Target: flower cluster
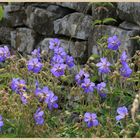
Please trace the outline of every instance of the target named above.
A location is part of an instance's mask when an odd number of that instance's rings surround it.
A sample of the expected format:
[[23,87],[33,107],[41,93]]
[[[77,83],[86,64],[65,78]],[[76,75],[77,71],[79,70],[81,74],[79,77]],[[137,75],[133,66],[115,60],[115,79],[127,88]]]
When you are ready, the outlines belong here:
[[4,125],[2,116],[0,114],[0,132],[2,127]]
[[95,85],[94,83],[90,81],[89,76],[89,74],[82,70],[80,70],[80,71],[75,77],[75,78],[77,85],[79,85],[83,88],[85,93],[93,92]]
[[11,84],[11,89],[16,92],[16,93],[20,95],[21,100],[23,104],[26,104],[27,102],[26,86],[25,80],[18,78],[13,78]]
[[10,57],[10,52],[8,47],[6,46],[2,47],[0,47],[0,62],[2,62],[6,60],[6,59]]
[[123,53],[122,51],[122,54],[120,58],[122,67],[120,68],[120,72],[123,77],[130,77],[131,73],[132,75],[132,70],[129,66],[126,61],[127,59],[127,55],[125,50]]
[[42,68],[43,64],[41,63],[41,59],[40,48],[36,49],[32,52],[33,59],[32,57],[27,63],[28,70],[34,72],[35,73],[39,73]]
[[41,87],[40,89],[37,82],[36,87],[35,94],[39,99],[40,102],[45,102],[48,106],[49,110],[52,110],[54,108],[58,108],[58,104],[56,103],[58,99],[58,97],[54,95],[54,93],[46,86],[41,89]]
[[73,57],[68,55],[65,51],[60,45],[60,40],[56,38],[52,40],[50,40],[49,44],[50,44],[49,48],[54,51],[54,55],[51,60],[51,65],[52,67],[51,72],[55,77],[59,77],[65,74],[65,71],[67,67],[70,68],[72,68],[74,65],[74,61]]

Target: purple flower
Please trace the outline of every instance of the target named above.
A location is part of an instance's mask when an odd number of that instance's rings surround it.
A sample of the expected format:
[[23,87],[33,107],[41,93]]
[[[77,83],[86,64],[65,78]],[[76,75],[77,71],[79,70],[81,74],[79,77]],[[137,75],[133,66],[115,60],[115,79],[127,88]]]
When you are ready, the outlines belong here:
[[80,70],[80,71],[75,77],[76,83],[79,85],[84,82],[85,77],[86,78],[89,78],[89,74],[82,70]]
[[94,113],[92,113],[86,112],[84,116],[84,122],[86,122],[88,127],[90,128],[90,127],[94,126],[98,126],[99,124],[98,120],[97,119],[97,115]]
[[66,64],[70,67],[68,68],[72,68],[74,65],[74,60],[72,56],[67,55],[66,58]]
[[108,48],[112,50],[118,50],[118,48],[121,44],[121,43],[116,35],[112,36],[114,37],[109,37],[108,40]]
[[96,88],[98,92],[99,95],[103,98],[107,97],[106,96],[106,94],[104,92],[106,85],[106,83],[102,82],[99,84],[97,84]]
[[101,74],[102,73],[106,74],[110,72],[110,70],[109,66],[111,65],[107,60],[107,58],[101,58],[100,60],[102,61],[96,64],[97,67],[99,67],[98,70]]
[[120,68],[120,72],[123,77],[130,77],[131,73],[132,75],[132,70],[124,60],[122,63],[122,67]]
[[41,51],[39,47],[37,50],[36,48],[33,52],[32,50],[32,54],[31,52],[32,56],[38,58],[39,61],[41,61],[41,53],[40,55]]
[[10,52],[7,46],[3,46],[5,47],[0,47],[0,62],[1,62],[5,61],[9,56],[10,58]]
[[126,51],[123,51],[121,57],[120,56],[121,62],[122,62],[127,60],[127,56]]
[[45,98],[49,96],[50,93],[51,95],[52,91],[50,90],[49,89],[47,86],[43,87],[42,89],[38,87],[36,88],[35,93],[36,96],[39,97],[39,101],[42,102],[46,99]]
[[124,118],[128,115],[128,111],[126,107],[124,105],[123,107],[119,107],[117,110],[117,113],[120,114],[116,116],[116,121],[118,121]]
[[55,64],[51,70],[51,72],[55,77],[59,77],[63,75],[64,75],[66,67],[66,65],[64,64]]
[[85,93],[93,92],[95,85],[94,83],[89,80],[91,79],[84,79],[84,83],[81,84],[81,86],[84,90]]
[[35,114],[34,113],[34,118],[36,122],[37,125],[43,125],[44,121],[43,114],[44,116],[44,111],[41,110],[41,108],[38,108]]
[[0,131],[2,127],[4,125],[2,116],[0,114]]
[[11,84],[11,89],[17,93],[18,94],[20,94],[26,90],[26,86],[25,81],[19,78],[13,78]]
[[39,61],[37,58],[32,58],[34,59],[29,60],[27,64],[29,72],[30,71],[33,71],[35,73],[41,72],[40,71],[42,68],[43,64],[40,62]]
[[25,93],[20,95],[21,100],[24,105],[27,104],[27,95]]
[[60,40],[56,38],[51,40],[50,40],[49,44],[50,44],[49,48],[52,50],[56,49],[54,48],[59,48],[60,46]]
[[55,55],[59,55],[64,58],[66,55],[66,54],[65,50],[61,47],[59,48],[54,49],[54,53]]
[[58,108],[58,104],[56,103],[58,99],[58,97],[54,95],[53,91],[50,95],[49,93],[49,96],[45,99],[45,103],[47,103],[49,110],[52,110],[54,108]]
[[52,66],[56,64],[60,64],[64,63],[64,59],[59,55],[54,55],[54,57],[52,59],[51,64]]

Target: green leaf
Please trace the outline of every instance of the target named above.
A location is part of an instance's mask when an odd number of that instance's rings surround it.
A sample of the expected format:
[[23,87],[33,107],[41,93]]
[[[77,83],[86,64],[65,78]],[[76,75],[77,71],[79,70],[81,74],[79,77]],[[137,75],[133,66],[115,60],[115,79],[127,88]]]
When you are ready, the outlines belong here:
[[0,20],[2,20],[4,13],[3,7],[1,5],[0,7]]
[[117,22],[117,20],[113,18],[107,18],[103,19],[103,24],[107,24],[113,22]]
[[102,22],[102,20],[97,20],[93,21],[92,25],[94,26],[98,24],[101,24]]

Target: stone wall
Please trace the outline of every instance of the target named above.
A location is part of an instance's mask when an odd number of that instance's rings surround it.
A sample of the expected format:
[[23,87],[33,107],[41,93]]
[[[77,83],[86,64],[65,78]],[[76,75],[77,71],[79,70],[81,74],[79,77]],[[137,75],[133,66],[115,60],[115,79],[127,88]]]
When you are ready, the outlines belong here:
[[[101,6],[96,3],[83,3],[56,2],[52,3],[17,3],[3,4],[4,10],[4,17],[0,24],[0,44],[7,44],[11,45],[11,50],[16,50],[22,53],[26,54],[30,54],[32,50],[38,47],[42,49],[48,50],[49,40],[53,38],[57,38],[61,39],[62,45],[65,49],[68,52],[72,55],[77,59],[82,60],[81,63],[84,63],[87,59],[92,53],[99,53],[97,50],[97,45],[96,40],[102,35],[106,35],[113,36],[115,33],[119,37],[122,43],[121,48],[127,50],[129,55],[132,56],[137,49],[140,49],[140,45],[138,44],[136,40],[132,40],[131,37],[140,35],[140,3],[113,3],[113,5]],[[92,22],[97,19],[101,19],[111,17],[117,20],[117,24],[107,25],[100,25],[92,26]]]

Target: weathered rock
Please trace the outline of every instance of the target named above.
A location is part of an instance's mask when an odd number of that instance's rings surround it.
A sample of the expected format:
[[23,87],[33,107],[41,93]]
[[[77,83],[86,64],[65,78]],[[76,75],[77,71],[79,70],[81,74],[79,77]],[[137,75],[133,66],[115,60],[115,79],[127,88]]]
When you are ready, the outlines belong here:
[[8,27],[0,27],[0,42],[4,44],[10,44],[11,40],[11,31],[13,31],[13,29]]
[[138,46],[135,40],[130,39],[130,37],[131,37],[135,36],[139,34],[139,32],[135,30],[126,30],[119,28],[111,26],[107,26],[103,25],[101,26],[99,25],[95,27],[91,33],[89,38],[88,41],[88,52],[89,56],[92,54],[100,54],[99,49],[97,51],[97,40],[102,37],[102,36],[107,35],[110,37],[110,36],[117,35],[121,42],[121,46],[120,49],[123,50],[127,50],[129,56],[132,56],[137,48],[138,48]]
[[25,12],[24,7],[23,7],[20,5],[5,5],[4,8],[4,16],[0,24],[2,26],[7,26],[12,27],[23,26],[24,24],[25,19],[26,21],[26,16]]
[[121,28],[127,30],[133,30],[140,31],[140,27],[132,23],[126,21],[122,22],[119,26]]
[[117,18],[116,5],[115,4],[111,4],[107,3],[107,5],[104,5],[104,3],[92,3],[92,14],[93,20],[102,20],[106,18],[115,18],[116,19]]
[[53,33],[53,20],[55,20],[62,17],[70,12],[67,11],[69,10],[65,10],[62,8],[57,6],[51,5],[49,5],[46,10],[40,8],[36,8],[31,6],[28,6],[26,11],[27,17],[26,25],[31,28],[33,29],[40,34],[45,35],[52,35]]
[[62,7],[66,7],[70,9],[72,9],[79,12],[87,13],[88,11],[89,9],[90,11],[91,4],[88,2],[58,2],[55,4],[62,6]]
[[54,22],[54,30],[55,34],[63,35],[68,36],[79,39],[86,40],[87,40],[87,39],[92,28],[92,17],[88,15],[85,15],[81,13],[76,13],[78,12],[74,13],[68,15],[61,19],[59,19],[55,21]]
[[[61,39],[60,38],[61,45],[65,50],[67,53],[71,53],[69,54],[71,55],[75,58],[82,58],[86,56],[87,56],[87,42],[85,41],[79,41],[81,42],[77,41],[72,41]],[[43,50],[46,50],[48,54],[49,50],[49,41],[54,38],[46,38],[40,42],[36,47],[36,48],[40,47],[42,51]]]
[[140,3],[130,2],[132,3],[128,2],[123,2],[121,3],[117,3],[118,10],[119,14],[119,17],[123,20],[129,21],[130,22],[135,23],[139,25],[140,25]]
[[36,43],[36,35],[34,31],[30,29],[26,28],[17,28],[16,31],[12,31],[11,34],[11,46],[18,50],[19,52],[30,53],[31,53],[32,49],[33,51],[34,46]]

